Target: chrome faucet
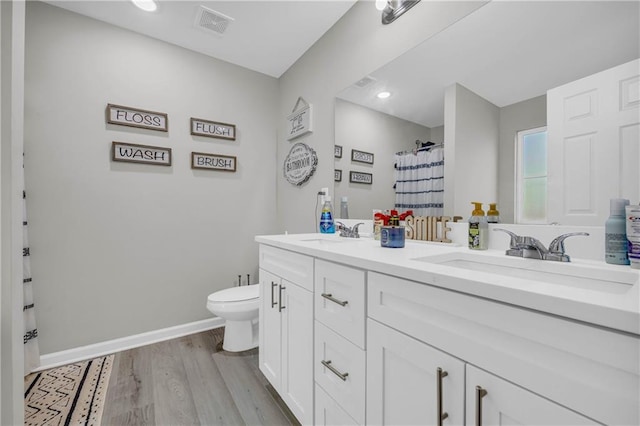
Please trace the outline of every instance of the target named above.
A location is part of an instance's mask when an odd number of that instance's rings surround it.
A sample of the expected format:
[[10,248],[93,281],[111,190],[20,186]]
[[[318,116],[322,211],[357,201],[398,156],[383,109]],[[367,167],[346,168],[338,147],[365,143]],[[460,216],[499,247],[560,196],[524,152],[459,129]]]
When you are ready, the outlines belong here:
[[342,237],[353,238],[360,238],[359,234],[358,227],[364,223],[358,223],[351,228],[345,225],[341,222],[337,221],[336,224],[338,225],[338,229],[340,232],[340,236]]
[[564,242],[565,239],[572,236],[588,236],[589,234],[584,232],[580,232],[563,234],[555,238],[550,244],[548,249],[537,238],[526,236],[520,236],[508,230],[500,228],[495,228],[494,231],[499,231],[507,233],[511,237],[509,249],[505,253],[506,255],[545,260],[565,262],[570,262],[570,256],[565,253]]

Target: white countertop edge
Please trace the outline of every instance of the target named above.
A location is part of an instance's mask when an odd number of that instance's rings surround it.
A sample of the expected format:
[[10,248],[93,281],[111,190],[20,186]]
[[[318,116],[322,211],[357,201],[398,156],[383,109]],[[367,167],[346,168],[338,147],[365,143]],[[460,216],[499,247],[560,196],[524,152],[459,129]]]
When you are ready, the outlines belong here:
[[[396,249],[380,247],[379,241],[368,239],[346,239],[336,235],[318,234],[256,235],[256,242],[351,266],[480,297],[634,334],[640,335],[640,295],[637,284],[625,294],[606,293],[588,290],[563,287],[520,278],[511,278],[485,272],[470,271],[443,265],[412,260],[421,257],[456,252],[469,252],[468,248],[444,244],[407,241],[404,248]],[[603,262],[575,259],[571,259],[574,263],[584,266],[637,272],[627,266],[609,265]],[[489,250],[477,253],[489,256],[504,256],[504,251]],[[327,244],[315,240],[328,240]]]

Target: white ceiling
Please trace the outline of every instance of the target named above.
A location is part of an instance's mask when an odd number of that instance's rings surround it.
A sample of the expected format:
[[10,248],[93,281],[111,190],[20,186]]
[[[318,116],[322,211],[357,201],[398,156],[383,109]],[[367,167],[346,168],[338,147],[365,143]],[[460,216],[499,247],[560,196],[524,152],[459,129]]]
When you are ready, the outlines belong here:
[[[559,2],[525,1],[492,1],[389,64],[370,74],[377,82],[364,88],[350,87],[341,92],[337,97],[429,127],[439,126],[444,123],[444,89],[457,82],[500,107],[542,95],[549,89],[640,57],[640,2],[582,1]],[[392,94],[390,98],[379,101],[375,96],[380,90],[389,90]]]
[[[152,13],[140,11],[129,0],[95,1],[60,1],[53,0],[44,2],[93,18],[223,60],[253,70],[278,78],[346,13],[356,0],[296,0],[274,1],[265,0],[205,1],[178,1],[158,0],[158,10]],[[194,26],[197,11],[201,5],[234,19],[222,36]]]

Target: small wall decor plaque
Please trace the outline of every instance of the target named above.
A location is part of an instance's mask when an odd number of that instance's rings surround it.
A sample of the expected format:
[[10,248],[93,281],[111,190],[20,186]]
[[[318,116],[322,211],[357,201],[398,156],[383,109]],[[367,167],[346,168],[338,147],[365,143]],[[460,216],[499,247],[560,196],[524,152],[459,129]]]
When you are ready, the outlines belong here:
[[232,172],[236,172],[237,158],[233,156],[193,152],[191,154],[191,169],[199,169],[216,170]]
[[342,178],[342,170],[338,169],[335,169],[334,172],[334,181],[337,182],[341,182]]
[[351,160],[357,162],[372,164],[374,163],[374,154],[372,153],[352,149],[351,154]]
[[231,140],[236,140],[236,126],[232,124],[217,122],[195,118],[191,118],[191,135],[203,136],[208,137]]
[[350,182],[353,183],[368,184],[372,184],[372,175],[371,173],[367,173],[354,171],[350,171]]
[[106,115],[107,123],[112,124],[134,127],[166,132],[168,131],[168,117],[166,113],[150,111],[111,104],[107,104]]
[[334,157],[337,158],[342,158],[342,146],[334,145]]
[[299,186],[303,184],[314,174],[318,161],[316,153],[312,148],[305,144],[300,142],[293,145],[290,150],[284,161],[283,168],[284,175],[289,183]]
[[[307,103],[302,97],[299,97],[293,109],[292,114],[287,117],[287,140],[291,140],[307,133],[312,132],[312,105]],[[298,109],[300,102],[304,105]]]
[[156,147],[152,146],[134,144],[112,141],[112,161],[127,162],[140,163],[167,166],[171,166],[172,156],[172,152],[171,148]]

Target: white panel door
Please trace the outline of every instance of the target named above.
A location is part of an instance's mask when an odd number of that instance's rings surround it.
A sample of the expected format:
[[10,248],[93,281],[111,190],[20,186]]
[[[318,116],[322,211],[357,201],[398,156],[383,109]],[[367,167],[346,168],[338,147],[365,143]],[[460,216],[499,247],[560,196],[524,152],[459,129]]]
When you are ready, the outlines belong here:
[[640,106],[640,59],[581,79],[548,91],[547,96],[548,136],[548,221],[562,224],[602,226],[609,215],[609,198],[628,198],[633,205],[640,202]]
[[282,366],[281,357],[281,316],[279,311],[278,290],[281,281],[280,278],[262,269],[259,270],[260,292],[261,302],[259,312],[259,368],[276,390],[280,391],[281,371]]
[[[568,409],[552,402],[500,378],[467,364],[466,369],[466,425],[526,425],[537,426],[550,425],[595,425],[599,424]],[[478,386],[486,393],[478,396]]]
[[281,295],[279,308],[282,316],[282,387],[280,393],[283,398],[298,420],[303,424],[313,424],[313,293],[284,279],[282,279],[282,288],[277,289]]
[[[464,423],[464,401],[465,371],[463,362],[428,345],[396,331],[373,320],[367,320],[368,343],[367,360],[367,394],[366,413],[367,425],[438,425],[438,416],[442,415],[442,425],[460,425]],[[441,393],[440,408],[438,397]]]

